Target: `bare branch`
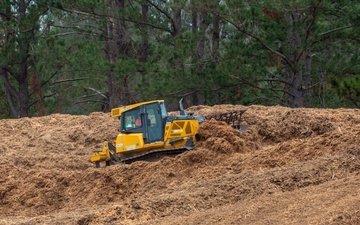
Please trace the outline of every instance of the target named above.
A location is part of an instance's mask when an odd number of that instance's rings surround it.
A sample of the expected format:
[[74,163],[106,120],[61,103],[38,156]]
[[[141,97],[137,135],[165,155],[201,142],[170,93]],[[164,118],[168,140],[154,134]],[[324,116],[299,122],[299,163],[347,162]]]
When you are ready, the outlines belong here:
[[[122,18],[120,19],[129,22],[136,23],[142,25],[148,26],[156,29],[165,31],[171,34],[173,34],[174,33],[170,30],[164,27],[162,27],[152,24],[140,21],[130,19],[126,18]],[[75,13],[81,15],[99,17],[109,17],[109,15],[100,14],[93,12],[90,13],[77,10],[68,9],[64,9],[56,8],[58,9],[66,12]],[[121,18],[115,17],[112,18],[119,19]],[[168,15],[166,14],[164,15],[168,17]],[[163,12],[162,10],[161,12]]]
[[163,10],[158,6],[150,1],[148,0],[146,0],[146,1],[160,12],[166,16],[170,22],[174,30],[174,31],[171,31],[170,32],[173,36],[174,34],[174,33],[175,29],[176,31],[175,22],[171,16],[169,15]]
[[65,64],[61,64],[63,65],[60,65],[58,69],[45,81],[41,83],[41,87],[42,87],[46,84],[49,83],[52,78],[56,76]]
[[68,32],[64,33],[60,33],[52,35],[51,36],[55,37],[66,36],[76,34],[82,35],[84,33],[78,32]]
[[[77,31],[71,31],[57,34],[53,35],[49,35],[52,36],[56,37],[60,36],[64,36],[76,34],[81,34],[79,35],[85,34],[93,36],[96,36],[101,35],[101,34],[92,30],[91,32],[88,30],[84,29],[79,26],[67,26],[51,25],[51,27],[54,27],[62,29],[72,29]],[[94,28],[93,26],[92,28]]]
[[15,73],[10,67],[6,66],[2,68],[12,76],[15,78],[16,78],[16,74]]
[[84,100],[78,101],[74,103],[75,105],[85,103],[101,103],[103,105],[108,105],[108,103],[104,101],[100,100],[92,100],[88,99],[90,100]]
[[277,82],[285,84],[290,86],[292,85],[291,83],[286,81],[282,79],[262,79],[258,80],[255,80],[255,82]]
[[314,24],[316,19],[316,14],[319,6],[322,0],[318,0],[318,1],[313,10],[312,15],[312,20],[306,29],[306,34],[305,41],[307,41],[310,35],[310,31]]
[[[42,99],[43,101],[43,99],[51,97],[57,94],[56,92],[48,95],[44,95]],[[29,105],[29,108],[40,101],[39,99],[33,102]]]
[[[318,1],[314,8],[312,12],[312,19],[310,23],[307,27],[306,29],[305,42],[307,45],[307,41],[310,36],[310,31],[314,24],[316,19],[316,13],[319,6],[322,0],[318,0]],[[302,56],[304,52],[304,50],[302,50],[296,58],[296,61],[300,61],[299,60]]]
[[320,81],[308,87],[304,88],[305,91],[309,90],[315,87],[324,82],[324,80],[320,80]]
[[107,96],[98,90],[95,89],[91,87],[85,87],[85,89],[90,90],[97,93],[97,94],[103,96],[101,97],[107,98]]
[[72,78],[74,79],[69,79],[61,80],[53,82],[55,84],[57,84],[62,83],[75,81],[84,80],[84,78]]
[[346,29],[354,27],[354,25],[348,25],[346,26],[340,27],[324,32],[319,34],[319,36],[324,36],[329,34],[335,32]]
[[[288,94],[290,96],[294,96],[294,95],[286,90],[282,89],[270,88],[263,88],[256,85],[253,83],[264,81],[265,81],[268,79],[255,80],[254,82],[250,82],[244,79],[237,77],[233,75],[228,75],[231,77],[242,82],[243,83],[248,85],[256,89],[263,90],[269,90],[275,92],[282,92]],[[291,84],[284,81],[282,81],[278,80],[278,81],[286,84],[291,85]],[[274,79],[275,80],[270,79],[267,80],[271,81],[277,81]]]

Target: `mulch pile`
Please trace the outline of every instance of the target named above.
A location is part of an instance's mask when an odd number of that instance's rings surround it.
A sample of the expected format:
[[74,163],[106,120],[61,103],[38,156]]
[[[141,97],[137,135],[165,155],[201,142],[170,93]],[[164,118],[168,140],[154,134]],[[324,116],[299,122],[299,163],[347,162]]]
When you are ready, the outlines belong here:
[[209,116],[234,110],[246,109],[242,122],[251,126],[246,132],[239,132],[221,121],[207,120],[201,124],[198,134],[199,140],[195,149],[175,156],[163,157],[155,161],[138,161],[131,164],[122,164],[96,169],[90,161],[90,157],[94,151],[100,151],[103,141],[115,139],[118,131],[118,121],[103,113],[93,113],[87,116],[76,116],[57,114],[44,117],[0,120],[0,174],[0,224],[223,224],[360,224],[360,190],[358,186],[360,179],[360,109],[293,109],[277,106],[272,107],[254,106],[217,105],[192,107],[187,110],[199,115]]

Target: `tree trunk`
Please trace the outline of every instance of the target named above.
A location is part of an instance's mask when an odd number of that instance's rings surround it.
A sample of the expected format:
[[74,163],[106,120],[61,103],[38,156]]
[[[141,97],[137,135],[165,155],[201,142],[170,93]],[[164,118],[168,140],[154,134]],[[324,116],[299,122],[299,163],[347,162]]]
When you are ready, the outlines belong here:
[[[15,61],[11,63],[7,62],[0,70],[0,75],[3,81],[4,85],[4,90],[13,115],[16,118],[25,117],[29,116],[29,96],[28,89],[29,85],[28,76],[28,66],[29,50],[30,44],[34,36],[34,26],[30,25],[35,21],[29,21],[26,15],[26,8],[27,6],[24,0],[20,0],[17,2],[18,10],[18,18],[11,14],[10,6],[8,3],[6,6],[6,18],[13,17],[17,19],[17,29],[13,32],[17,32],[14,34],[9,34],[5,35],[4,45],[10,44],[11,41],[10,38],[15,38],[18,45],[16,50],[12,50],[19,52],[16,54],[20,57],[15,59]],[[14,77],[17,83],[16,85],[12,85],[9,76]],[[8,24],[12,22],[9,20],[5,19]],[[16,42],[13,39],[12,42]],[[17,91],[15,87],[15,86],[17,86]],[[13,67],[17,67],[16,69]]]
[[182,10],[179,6],[178,8],[179,0],[174,0],[174,5],[177,7],[172,8],[173,10],[173,36],[175,37],[178,33],[178,32],[181,27],[182,20],[181,17],[181,12]]
[[3,84],[3,89],[4,91],[12,113],[15,118],[19,118],[19,115],[18,110],[15,104],[17,102],[18,96],[16,92],[10,83],[8,79],[8,75],[6,70],[3,68],[1,68],[0,73],[0,77],[2,78],[4,85]]
[[[198,14],[196,10],[192,9],[192,31],[195,35],[198,31]],[[199,105],[198,94],[197,92],[194,92],[191,97],[192,99],[192,104],[195,105]],[[195,53],[194,51],[194,54],[192,58],[192,64],[195,65],[196,65],[197,61],[197,51],[198,53],[197,49]],[[192,74],[193,76],[195,72],[196,74],[196,68],[194,69],[192,69]]]
[[[18,113],[19,117],[27,117],[29,114],[29,104],[28,81],[28,69],[27,61],[29,57],[29,53],[30,39],[33,35],[33,30],[29,30],[24,32],[19,33],[22,37],[19,39],[23,41],[20,43],[21,59],[19,66],[19,73],[17,79],[19,87],[18,99],[19,103],[19,109]],[[24,20],[26,19],[26,5],[25,0],[20,0],[19,3],[20,22],[22,30],[26,30],[28,27]]]
[[289,94],[288,99],[287,105],[291,107],[304,107],[304,100],[303,77],[303,73],[302,69],[303,66],[300,60],[301,56],[302,43],[301,42],[301,37],[299,29],[300,18],[301,14],[295,11],[291,11],[286,16],[286,20],[288,24],[287,41],[287,53],[288,57],[292,63],[292,65],[287,65],[286,74],[287,72],[287,81],[289,84],[287,90]]
[[[204,10],[199,13],[195,10],[192,10],[192,27],[193,33],[194,33],[196,37],[198,32],[199,32],[200,37],[198,41],[197,46],[194,53],[193,52],[192,63],[194,66],[193,70],[192,68],[192,73],[196,76],[201,76],[204,70],[204,67],[201,62],[204,60],[205,53],[206,35],[206,29],[208,25],[206,21],[206,18],[208,14],[207,11]],[[205,104],[205,100],[204,93],[202,92],[195,91],[192,95],[192,104],[195,105],[200,105]],[[202,87],[205,85],[200,77],[200,81],[196,85]],[[198,24],[198,20],[199,18],[200,32],[197,30],[199,29]]]
[[[149,87],[149,78],[147,75],[146,62],[148,61],[149,51],[149,40],[148,27],[144,25],[140,27],[142,42],[140,48],[140,53],[139,60],[142,64],[141,67],[143,67],[138,69],[138,70],[141,74],[141,85],[144,87]],[[147,25],[148,21],[149,3],[148,4],[147,0],[143,0],[142,5],[142,22]],[[148,93],[144,90],[142,94],[142,96],[146,96]]]
[[306,91],[304,94],[304,106],[308,106],[314,103],[315,102],[313,96],[314,96],[314,92],[312,88],[309,87],[311,87],[313,82],[313,78],[311,73],[312,63],[312,51],[311,47],[309,43],[306,43],[305,56],[305,63],[304,68],[305,72],[304,77],[304,86],[306,87]]
[[28,117],[29,115],[29,97],[28,88],[27,69],[27,65],[26,61],[20,64],[20,69],[16,77],[18,87],[18,91],[16,91],[14,87],[11,84],[9,80],[9,73],[3,68],[1,69],[0,76],[2,78],[4,85],[4,91],[11,109],[12,114],[15,118]]
[[21,67],[19,76],[20,78],[19,80],[18,78],[19,90],[18,98],[19,104],[19,111],[18,113],[19,117],[25,117],[29,116],[29,99],[28,86],[29,88],[28,81],[28,77],[27,64],[25,60],[20,67]]
[[[112,64],[118,63],[118,60],[121,55],[130,56],[131,52],[130,36],[128,31],[126,27],[125,21],[120,18],[119,17],[118,11],[122,11],[125,10],[125,0],[110,0],[110,7],[109,18],[106,27],[105,33],[107,38],[105,42],[105,47],[106,57],[108,61]],[[108,73],[108,81],[109,109],[117,107],[121,105],[125,105],[130,104],[134,102],[133,98],[130,93],[128,86],[128,74],[124,74],[118,75],[112,70]]]
[[[105,46],[106,58],[110,63],[114,63],[117,61],[118,51],[117,53],[116,43],[113,38],[113,34],[115,33],[114,28],[115,30],[115,24],[113,21],[114,19],[110,17],[108,22],[106,26],[105,35],[107,38],[105,42]],[[108,74],[108,89],[109,105],[109,109],[114,108],[120,105],[120,91],[116,83],[116,76],[115,72],[111,70]]]
[[[141,30],[142,32],[141,34],[142,38],[141,51],[140,49],[141,54],[140,57],[140,61],[144,63],[147,61],[148,57],[148,53],[149,45],[148,30],[146,26],[142,26]],[[148,17],[149,5],[147,1],[148,0],[144,0],[142,4],[142,22],[145,24],[149,23],[148,22]]]
[[[215,67],[217,67],[219,56],[220,38],[220,17],[215,15],[214,16],[213,23],[213,27],[212,44],[213,48],[212,49],[212,53],[214,60]],[[221,104],[222,103],[222,99],[221,90],[217,90],[219,91],[216,91],[215,99],[215,103],[217,104]]]

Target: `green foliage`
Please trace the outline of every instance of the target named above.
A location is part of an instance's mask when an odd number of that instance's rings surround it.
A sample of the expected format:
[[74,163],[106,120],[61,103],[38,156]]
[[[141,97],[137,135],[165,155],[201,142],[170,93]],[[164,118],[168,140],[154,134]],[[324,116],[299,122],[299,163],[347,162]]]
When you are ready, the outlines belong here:
[[357,107],[360,107],[360,75],[356,75],[351,77],[340,78],[332,76],[330,79],[330,81],[332,85],[335,89],[339,95],[343,97],[349,101]]
[[[203,99],[199,104],[211,104],[226,103],[239,104],[288,105],[289,91],[292,87],[289,71],[299,70],[302,76],[300,89],[304,90],[305,99],[311,99],[306,106],[317,107],[349,107],[359,105],[358,82],[360,71],[360,40],[358,36],[360,29],[360,3],[351,0],[333,1],[304,1],[297,0],[289,1],[282,0],[270,1],[210,1],[198,0],[174,2],[151,1],[148,6],[148,11],[145,20],[142,12],[144,1],[125,1],[125,8],[110,10],[110,1],[93,1],[87,0],[65,1],[40,1],[30,3],[26,15],[18,21],[13,16],[9,21],[5,16],[6,4],[0,4],[0,44],[0,59],[1,69],[9,65],[16,74],[21,69],[15,65],[26,58],[29,70],[30,115],[48,114],[56,112],[79,114],[85,114],[103,109],[108,103],[108,75],[114,71],[119,88],[126,79],[129,96],[138,101],[162,98],[175,103],[182,97],[195,104],[196,96]],[[127,54],[118,54],[115,60],[109,60],[106,56],[105,48],[107,41],[112,39],[104,31],[112,15],[123,23],[130,50]],[[1,117],[7,117],[9,113],[5,92],[0,92],[0,109]],[[182,26],[175,34],[172,22],[175,10],[181,9]],[[289,22],[290,13],[299,13],[299,19]],[[8,77],[15,90],[18,86],[15,76]],[[299,35],[300,41],[292,45],[291,32],[293,36]],[[215,22],[220,18],[218,44]],[[146,44],[146,59],[141,57]],[[34,33],[22,32],[34,27]],[[15,7],[16,1],[5,1]],[[197,25],[193,24],[193,18],[197,18]],[[331,81],[332,88],[327,84],[327,80]]]
[[[104,94],[106,91],[106,86],[105,84],[106,78],[105,74],[109,67],[103,58],[101,46],[95,42],[84,41],[84,39],[78,41],[74,40],[69,41],[64,38],[50,38],[52,44],[37,50],[43,54],[38,57],[38,65],[42,83],[47,83],[43,90],[45,96],[44,103],[46,105],[47,113],[51,113],[58,112],[76,114],[87,114],[93,111],[101,111],[101,101],[106,101],[100,93]],[[48,43],[49,39],[43,41]]]

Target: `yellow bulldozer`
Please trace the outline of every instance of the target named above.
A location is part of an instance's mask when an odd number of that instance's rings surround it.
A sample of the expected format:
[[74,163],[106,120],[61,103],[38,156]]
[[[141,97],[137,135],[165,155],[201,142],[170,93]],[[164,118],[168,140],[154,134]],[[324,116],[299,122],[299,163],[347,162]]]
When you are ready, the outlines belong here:
[[[168,115],[165,105],[164,100],[156,100],[118,107],[111,110],[111,117],[120,119],[120,132],[113,142],[104,142],[101,152],[94,153],[91,157],[91,161],[94,162],[96,167],[100,167],[100,162],[105,162],[106,166],[119,163],[130,163],[134,161],[156,155],[181,153],[187,150],[193,149],[196,143],[196,136],[199,126],[206,118],[203,116],[194,116],[192,112],[188,113],[184,110],[182,103],[183,99],[179,101],[180,115],[172,116]],[[241,117],[245,110],[213,116],[214,119],[226,121],[235,128],[241,130],[239,123],[235,125],[234,121],[240,121]],[[248,127],[242,127],[244,130]]]

